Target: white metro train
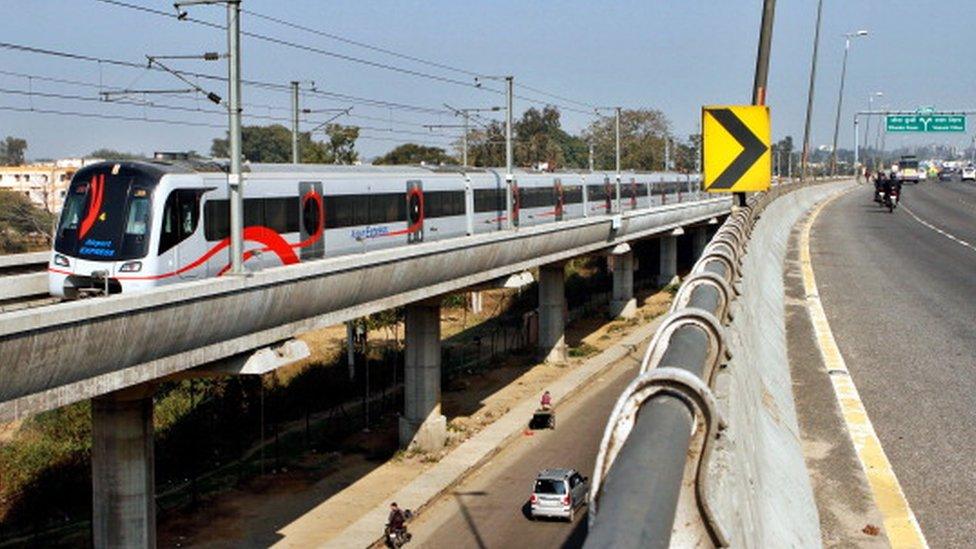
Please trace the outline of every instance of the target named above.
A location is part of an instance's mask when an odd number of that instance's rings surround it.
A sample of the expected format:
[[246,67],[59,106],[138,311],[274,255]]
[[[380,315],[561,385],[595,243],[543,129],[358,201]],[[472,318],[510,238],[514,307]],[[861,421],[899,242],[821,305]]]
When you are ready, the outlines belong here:
[[[502,170],[480,169],[271,164],[250,164],[244,178],[244,264],[251,270],[359,252],[504,229],[507,225],[505,181]],[[71,299],[88,292],[135,292],[166,284],[223,275],[229,268],[229,206],[226,167],[215,163],[147,161],[143,162],[102,162],[79,169],[69,185],[58,224],[49,269],[50,294]],[[524,226],[618,212],[614,173],[554,173],[518,171],[513,188],[513,225]],[[676,174],[627,172],[622,176],[620,208],[624,211],[660,206],[698,188],[698,177]]]

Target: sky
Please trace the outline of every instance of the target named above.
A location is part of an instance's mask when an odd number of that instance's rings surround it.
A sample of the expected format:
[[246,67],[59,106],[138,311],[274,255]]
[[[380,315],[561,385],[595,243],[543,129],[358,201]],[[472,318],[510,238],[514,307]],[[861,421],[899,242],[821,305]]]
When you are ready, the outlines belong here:
[[[243,78],[283,86],[295,79],[303,82],[303,107],[316,111],[302,116],[306,132],[337,113],[326,109],[353,109],[336,121],[364,128],[357,147],[367,159],[408,141],[450,148],[460,129],[423,127],[460,123],[443,107],[480,108],[504,105],[501,82],[485,78],[476,89],[473,75],[515,75],[515,112],[553,102],[562,107],[564,129],[576,133],[593,121],[593,107],[654,108],[665,112],[677,137],[696,132],[702,104],[747,104],[751,98],[762,0],[492,1],[448,0],[403,1],[243,0],[242,29],[317,50],[298,49],[245,36],[242,43]],[[102,147],[147,154],[159,150],[209,151],[212,138],[224,136],[227,117],[199,94],[130,96],[99,102],[100,92],[111,89],[172,90],[188,86],[163,72],[0,49],[0,138],[9,134],[29,140],[28,158],[74,157]],[[976,108],[972,31],[976,0],[824,0],[811,144],[831,143],[844,47],[843,33],[865,29],[869,36],[852,41],[838,147],[851,148],[853,112],[867,108],[870,93],[884,92],[873,106],[912,110],[924,105],[944,109]],[[185,55],[227,50],[226,31],[92,0],[0,0],[0,42],[144,64],[148,55]],[[779,0],[776,10],[767,98],[771,110],[774,140],[790,134],[798,144],[802,139],[816,11],[816,0]],[[289,123],[290,96],[287,90],[244,86],[245,124]],[[926,143],[968,144],[973,133],[900,136],[889,137],[887,147]],[[165,60],[165,64],[181,70],[226,76],[227,61]],[[224,6],[195,6],[189,16],[223,25],[227,18]],[[420,63],[333,39],[322,32],[450,67]],[[193,78],[202,89],[227,97],[226,82]],[[172,0],[123,0],[172,14]],[[400,71],[339,59],[331,53],[394,67]],[[260,18],[267,15],[318,32],[312,33]],[[403,69],[440,78],[404,74]],[[67,116],[67,112],[88,113],[89,117]]]

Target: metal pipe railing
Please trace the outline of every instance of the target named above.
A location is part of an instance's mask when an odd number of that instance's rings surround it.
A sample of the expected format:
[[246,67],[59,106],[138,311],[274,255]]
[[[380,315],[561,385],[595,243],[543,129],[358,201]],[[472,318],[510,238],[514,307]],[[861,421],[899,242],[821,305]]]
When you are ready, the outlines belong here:
[[[707,461],[710,441],[724,426],[715,407],[710,388],[715,370],[727,360],[722,324],[730,318],[729,307],[736,294],[735,283],[740,275],[740,266],[754,222],[766,204],[795,186],[782,185],[751,200],[747,206],[735,209],[710,242],[675,298],[671,313],[664,320],[648,347],[639,375],[621,395],[607,425],[592,478],[589,513],[590,527],[585,547],[669,547],[686,464],[690,454],[698,453],[699,467],[696,480],[697,502],[705,527],[716,546],[728,546],[728,535],[715,520],[708,503],[706,477],[702,472],[702,464]],[[696,423],[705,423],[704,428],[694,429]]]

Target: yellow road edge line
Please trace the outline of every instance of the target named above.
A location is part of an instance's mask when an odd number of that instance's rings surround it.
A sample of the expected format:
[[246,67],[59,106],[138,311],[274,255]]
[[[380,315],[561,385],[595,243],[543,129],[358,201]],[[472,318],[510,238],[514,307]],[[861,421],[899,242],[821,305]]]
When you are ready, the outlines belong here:
[[878,508],[882,515],[887,536],[892,547],[901,548],[928,548],[927,542],[878,438],[834,337],[820,299],[812,266],[810,248],[810,235],[812,227],[821,210],[845,192],[840,192],[830,197],[815,208],[803,226],[799,252],[807,307],[812,323],[816,339],[848,431]]

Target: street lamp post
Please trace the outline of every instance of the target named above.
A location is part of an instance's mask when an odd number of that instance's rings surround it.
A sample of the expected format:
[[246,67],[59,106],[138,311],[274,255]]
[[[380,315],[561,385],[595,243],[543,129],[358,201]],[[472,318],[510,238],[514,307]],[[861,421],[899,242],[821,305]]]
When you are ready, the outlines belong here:
[[819,0],[817,10],[813,50],[809,82],[806,112],[803,144],[802,148],[800,182],[804,183],[807,173],[807,169],[809,153],[809,146],[813,105],[819,42],[819,38],[821,23],[823,0]]
[[[838,103],[835,121],[835,127],[833,136],[831,156],[831,175],[836,175],[837,147],[838,138],[844,88],[846,73],[846,66],[852,38],[867,36],[869,31],[863,30],[844,34],[845,40],[845,45],[840,84],[838,99]],[[854,147],[858,146],[855,142]]]

